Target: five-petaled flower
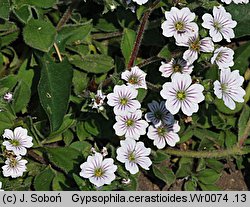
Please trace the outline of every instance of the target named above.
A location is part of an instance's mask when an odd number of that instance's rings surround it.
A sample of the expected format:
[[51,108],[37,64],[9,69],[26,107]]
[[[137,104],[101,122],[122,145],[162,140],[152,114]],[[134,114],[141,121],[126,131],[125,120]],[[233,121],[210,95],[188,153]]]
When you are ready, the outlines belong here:
[[132,0],[135,2],[140,5],[144,4],[148,2],[148,0]]
[[166,22],[165,20],[161,26],[163,31],[163,35],[167,37],[171,37],[174,36],[174,37],[177,42],[186,42],[190,36],[192,36],[196,33],[198,32],[198,28],[197,23],[193,22],[195,18],[195,14],[191,12],[189,8],[185,7],[186,8],[179,9],[175,7],[172,7],[170,11],[165,12]]
[[106,97],[106,95],[103,95],[102,90],[97,90],[97,94],[95,96],[92,100],[93,104],[92,108],[98,109],[102,109],[104,101]]
[[23,157],[19,156],[16,156],[18,157],[10,157],[5,161],[5,165],[2,167],[3,173],[3,174],[5,177],[9,177],[16,178],[22,176],[24,172],[25,172],[27,168],[26,167],[27,161],[21,158]]
[[141,119],[142,115],[142,111],[140,110],[138,110],[132,113],[127,113],[126,115],[120,116],[119,115],[115,117],[116,121],[117,121],[114,125],[113,127],[115,130],[116,135],[121,136],[125,135],[125,138],[129,138],[137,140],[139,139],[141,135],[145,135],[146,133],[146,128],[148,127],[148,123],[144,120]]
[[209,53],[213,52],[214,48],[214,45],[211,38],[210,37],[206,37],[202,39],[199,39],[198,34],[193,35],[195,36],[189,37],[189,38],[187,42],[177,42],[175,43],[179,46],[182,46],[189,47],[189,49],[185,51],[182,58],[188,62],[188,64],[193,64],[194,61],[198,59],[198,54],[201,52]]
[[234,64],[233,55],[234,57],[234,51],[232,49],[225,47],[220,47],[214,51],[214,54],[212,58],[211,57],[211,62],[212,64],[216,63],[218,65],[219,69],[228,69],[228,68],[233,66]]
[[191,74],[193,70],[193,65],[187,64],[189,63],[185,60],[181,58],[177,58],[177,59],[172,58],[169,62],[166,63],[162,62],[162,64],[159,69],[159,70],[162,74],[163,77],[169,77],[173,74],[178,73],[176,72]]
[[125,80],[126,80],[128,85],[132,86],[137,89],[138,88],[142,88],[147,89],[146,81],[145,78],[147,74],[143,71],[137,66],[133,66],[130,71],[128,70],[124,71],[121,75],[121,78]]
[[117,160],[123,163],[125,163],[125,167],[131,174],[135,174],[140,171],[138,165],[142,167],[143,169],[148,170],[149,170],[149,168],[152,164],[152,162],[148,156],[150,155],[151,151],[151,149],[145,147],[143,142],[136,142],[135,140],[131,139],[128,139],[120,141],[121,146],[117,150]]
[[90,156],[88,156],[87,161],[80,165],[81,170],[80,175],[81,176],[85,178],[88,178],[90,182],[99,187],[103,186],[105,184],[111,184],[111,183],[115,178],[116,177],[114,173],[117,169],[117,165],[114,165],[114,160],[111,158],[105,158],[99,153],[95,153],[94,155]]
[[163,98],[166,99],[166,108],[171,112],[169,113],[176,114],[181,109],[183,113],[189,116],[190,116],[199,109],[198,104],[204,100],[204,96],[202,92],[203,92],[204,88],[201,84],[191,84],[192,82],[191,76],[187,74],[183,74],[177,73],[175,75],[171,77],[173,81],[169,82],[168,82],[163,85],[163,88],[160,93]]
[[122,85],[116,85],[114,88],[114,92],[107,95],[107,100],[108,98],[107,104],[114,107],[114,113],[117,115],[125,115],[129,112],[134,112],[141,107],[141,105],[138,100],[135,100],[138,94],[138,91],[134,88],[130,86]]
[[237,23],[237,22],[232,20],[232,17],[230,13],[226,12],[225,8],[221,6],[217,7],[215,6],[213,9],[213,17],[212,15],[207,13],[203,15],[202,20],[203,18],[203,21],[202,26],[207,29],[209,29],[209,33],[212,38],[213,41],[216,42],[220,42],[223,38],[224,37],[225,38],[227,42],[231,42],[230,38],[231,39],[235,37],[235,35],[233,29],[234,28],[236,27]]
[[176,143],[180,141],[179,135],[177,133],[180,129],[178,122],[173,123],[175,124],[168,124],[157,126],[149,126],[149,127],[147,135],[149,139],[154,140],[153,144],[159,149],[163,149],[165,147],[166,143],[170,146],[173,147],[177,144]]
[[16,155],[24,155],[27,153],[27,149],[25,148],[29,148],[33,146],[32,140],[32,136],[28,136],[28,130],[21,127],[17,127],[13,131],[9,129],[5,129],[4,132],[3,137],[9,139],[8,141],[4,141],[2,144],[6,147],[7,150],[14,151],[12,152]]
[[150,112],[146,113],[145,118],[148,122],[152,122],[153,125],[157,126],[163,124],[170,124],[174,122],[174,116],[167,110],[165,105],[165,101],[161,101],[159,104],[157,101],[153,100],[152,103],[148,103],[148,107],[150,110]]
[[225,105],[233,111],[236,107],[235,101],[240,103],[245,102],[243,98],[246,93],[244,89],[241,87],[244,81],[244,78],[240,75],[238,70],[231,71],[230,69],[225,69],[220,71],[220,81],[216,80],[214,83],[214,92],[215,94],[218,98],[223,100]]

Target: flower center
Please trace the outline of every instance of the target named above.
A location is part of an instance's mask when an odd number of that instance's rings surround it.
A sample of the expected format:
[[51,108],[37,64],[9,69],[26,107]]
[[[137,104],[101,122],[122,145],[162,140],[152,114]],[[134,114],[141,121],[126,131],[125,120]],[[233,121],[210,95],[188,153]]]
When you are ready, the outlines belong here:
[[126,98],[121,98],[120,100],[120,104],[123,105],[127,105],[128,101],[128,99]]
[[104,173],[105,172],[101,169],[103,168],[97,168],[96,170],[95,168],[94,175],[97,177],[101,177]]
[[126,122],[127,127],[129,127],[133,126],[134,122],[134,120],[130,119],[129,118]]
[[190,46],[191,49],[195,51],[199,52],[200,48],[200,44],[199,40],[195,40],[197,41],[192,42]]
[[11,168],[15,168],[17,166],[18,162],[17,163],[16,159],[12,158],[10,161],[9,167],[10,165]]
[[214,22],[214,25],[212,26],[214,26],[216,30],[220,31],[221,29],[221,24],[218,22]]
[[161,111],[159,110],[157,111],[155,111],[154,114],[155,118],[158,119],[162,119],[162,115],[163,115]]
[[176,22],[175,25],[175,29],[178,31],[183,31],[184,29],[184,23],[179,21],[180,22]]
[[221,87],[222,92],[225,92],[226,91],[228,87],[227,84],[223,83],[222,82]]
[[16,139],[14,139],[9,142],[14,146],[20,146],[20,142]]
[[182,72],[182,66],[179,64],[174,64],[173,66],[173,70],[175,73],[178,72]]
[[160,136],[164,136],[166,132],[166,128],[164,127],[158,127],[157,130],[158,135]]
[[128,82],[131,84],[137,84],[138,82],[138,77],[134,76],[130,76]]
[[129,152],[128,159],[128,160],[133,162],[134,161],[136,160],[135,154],[132,152],[130,154]]
[[181,101],[185,100],[186,96],[186,93],[183,91],[178,91],[176,96],[178,100],[182,100]]

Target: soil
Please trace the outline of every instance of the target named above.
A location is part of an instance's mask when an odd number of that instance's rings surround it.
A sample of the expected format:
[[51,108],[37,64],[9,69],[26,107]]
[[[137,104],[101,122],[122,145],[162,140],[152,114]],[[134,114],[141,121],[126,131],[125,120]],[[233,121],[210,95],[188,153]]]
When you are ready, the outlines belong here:
[[[248,191],[249,189],[242,173],[240,170],[236,170],[232,172],[229,172],[223,171],[222,175],[218,181],[216,183],[219,188],[224,191]],[[170,187],[162,184],[163,183],[156,183],[144,174],[142,172],[139,178],[139,183],[138,190],[143,191],[161,191],[159,190],[166,191],[181,191],[183,190],[183,186],[184,180],[182,179],[177,179],[175,183],[171,186]]]

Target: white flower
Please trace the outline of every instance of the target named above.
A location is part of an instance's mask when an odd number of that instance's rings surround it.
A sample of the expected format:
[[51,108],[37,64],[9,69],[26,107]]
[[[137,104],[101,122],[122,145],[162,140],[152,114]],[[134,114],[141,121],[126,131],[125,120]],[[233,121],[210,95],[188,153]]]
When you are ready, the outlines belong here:
[[106,147],[103,147],[102,151],[101,149],[101,153],[103,156],[104,157],[108,155],[108,151]]
[[100,108],[104,106],[102,106],[106,97],[107,96],[103,95],[102,90],[97,90],[97,94],[95,96],[92,100],[93,104],[92,108],[98,109],[102,109]]
[[127,179],[123,178],[121,182],[123,184],[127,185],[131,183],[131,181],[128,177]]
[[195,14],[191,12],[189,8],[185,7],[180,10],[173,6],[169,12],[165,12],[166,22],[165,20],[161,26],[163,30],[163,35],[167,37],[171,37],[174,36],[175,40],[178,42],[185,42],[189,39],[187,38],[198,32],[198,28],[197,23],[193,22],[195,18]]
[[213,52],[214,48],[214,45],[211,38],[209,37],[204,38],[200,40],[197,33],[194,36],[190,37],[189,38],[187,42],[177,42],[175,43],[179,46],[182,46],[189,47],[189,49],[185,51],[183,55],[183,59],[187,61],[190,65],[191,64],[196,60],[198,59],[198,54],[201,52],[206,52],[208,53]]
[[151,149],[145,147],[143,142],[137,142],[136,144],[136,141],[131,139],[125,139],[127,140],[120,141],[121,147],[120,146],[117,150],[117,160],[123,163],[125,163],[125,167],[131,174],[135,174],[140,171],[139,170],[138,165],[142,167],[143,169],[148,170],[152,163],[149,157],[148,156],[150,155],[151,151]]
[[240,75],[238,70],[231,71],[230,69],[225,69],[220,71],[220,83],[217,79],[214,83],[214,92],[216,96],[220,99],[223,99],[225,105],[232,110],[234,110],[236,106],[235,102],[239,102],[240,103],[244,102],[243,98],[246,93],[244,89],[241,87],[244,81],[244,78]]
[[192,82],[191,76],[187,74],[183,74],[177,73],[175,75],[170,78],[172,78],[172,82],[168,82],[163,85],[163,88],[160,93],[163,98],[166,99],[166,107],[170,112],[172,114],[176,114],[181,109],[186,116],[191,116],[193,113],[198,111],[198,103],[202,102],[204,100],[204,96],[201,92],[205,89],[202,85],[198,84],[191,84]]
[[4,191],[2,188],[2,182],[0,180],[0,191]]
[[234,51],[232,49],[225,47],[221,47],[217,49],[216,49],[212,58],[211,57],[211,62],[212,64],[216,63],[218,65],[219,69],[227,69],[232,66],[234,65],[233,57],[234,55]]
[[81,176],[89,179],[89,181],[98,187],[102,186],[105,184],[111,184],[111,183],[115,178],[116,177],[114,173],[117,169],[117,165],[114,165],[114,160],[111,158],[107,158],[103,159],[103,157],[100,153],[96,153],[92,156],[88,156],[87,161],[80,165],[81,170],[80,175]]
[[117,116],[115,117],[117,122],[115,123],[113,127],[115,130],[116,135],[121,136],[125,135],[125,138],[129,138],[133,139],[138,140],[140,136],[146,134],[146,128],[148,127],[148,123],[144,120],[141,120],[142,114],[143,113],[139,110],[136,111],[132,113],[127,113],[126,115],[122,116]]
[[4,98],[4,100],[8,101],[6,102],[11,102],[13,99],[13,94],[9,92],[5,94],[3,98]]
[[145,78],[147,74],[138,67],[137,66],[133,66],[130,71],[128,70],[124,71],[121,75],[121,78],[125,80],[126,80],[128,85],[132,86],[137,89],[138,88],[142,88],[147,89],[146,81]]
[[2,168],[4,177],[5,176],[6,177],[12,176],[10,177],[15,178],[22,176],[24,172],[25,172],[27,168],[26,169],[27,160],[22,159],[21,155],[16,157],[14,158],[15,157],[7,158],[6,162],[5,160],[5,164]]
[[176,59],[172,58],[170,62],[166,63],[162,62],[162,64],[159,69],[160,72],[162,72],[162,76],[165,77],[169,77],[173,74],[177,72],[191,74],[193,70],[193,65],[188,64],[184,59],[179,59],[181,58]]
[[28,130],[21,127],[18,127],[14,129],[14,133],[13,131],[9,129],[5,129],[4,132],[3,137],[8,139],[11,141],[4,141],[2,144],[7,147],[6,148],[7,150],[11,150],[13,151],[15,155],[24,155],[27,153],[27,149],[25,148],[29,148],[33,146],[32,140],[32,136],[28,136]]
[[249,3],[249,0],[222,0],[220,1],[227,3],[225,4],[230,4],[232,1],[237,4],[241,3],[245,3],[245,4]]
[[148,2],[148,0],[132,0],[135,2],[140,5],[144,4]]
[[163,149],[165,147],[166,143],[166,141],[169,146],[173,147],[177,144],[176,143],[180,141],[179,135],[177,133],[180,129],[180,125],[179,127],[178,122],[174,122],[176,123],[168,125],[153,126],[149,126],[148,132],[147,135],[149,139],[154,140],[153,144],[159,149]]
[[212,38],[213,41],[215,42],[219,42],[223,39],[221,38],[225,38],[227,42],[231,42],[231,40],[230,39],[235,37],[235,35],[233,29],[237,24],[237,22],[232,20],[232,17],[230,13],[226,12],[225,8],[221,6],[217,7],[214,7],[213,10],[213,17],[212,15],[207,13],[203,15],[202,20],[203,18],[203,21],[202,26],[207,29],[209,29],[209,33]]
[[116,85],[114,88],[114,92],[107,95],[108,101],[108,105],[113,106],[114,106],[114,113],[117,115],[125,115],[129,112],[134,112],[141,107],[141,105],[138,100],[134,100],[137,96],[138,95],[138,91],[134,88],[130,86],[122,85]]
[[168,124],[170,124],[174,122],[174,116],[167,110],[165,105],[165,101],[161,101],[160,104],[156,101],[153,100],[152,103],[149,103],[148,106],[150,110],[150,112],[146,113],[145,118],[147,121],[148,122],[152,122],[154,126],[155,125]]

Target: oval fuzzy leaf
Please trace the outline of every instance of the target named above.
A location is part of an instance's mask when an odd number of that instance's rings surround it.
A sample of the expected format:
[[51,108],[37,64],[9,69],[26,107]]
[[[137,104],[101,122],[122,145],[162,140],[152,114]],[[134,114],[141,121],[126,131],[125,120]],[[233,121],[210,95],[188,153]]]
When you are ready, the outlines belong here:
[[81,161],[81,156],[82,158],[81,152],[80,152],[77,150],[70,147],[58,147],[56,148],[48,148],[46,149],[48,156],[49,160],[55,165],[61,169],[66,173],[72,172],[72,173],[76,171],[75,167],[79,168],[79,164]]
[[237,25],[235,29],[235,34],[236,38],[248,35],[250,35],[250,27],[245,25],[249,25],[250,14],[249,9],[250,11],[250,4],[233,4],[233,3],[226,7],[227,12],[228,12],[232,15],[232,19],[236,21],[237,21]]
[[0,18],[2,18],[8,20],[9,18],[10,7],[10,3],[9,0],[0,0]]
[[126,65],[128,64],[132,50],[133,50],[133,46],[135,41],[136,36],[136,32],[130,29],[125,28],[123,34],[123,35],[121,43],[121,47],[122,53],[125,59]]
[[202,171],[201,171],[197,174],[197,178],[200,179],[198,180],[204,184],[213,184],[219,179],[221,174],[216,172],[215,170],[210,169],[206,169]]
[[48,167],[35,177],[34,183],[34,187],[36,191],[47,191],[51,190],[52,184],[52,182],[55,176],[55,173],[49,165]]
[[23,37],[26,44],[36,49],[40,50],[44,52],[48,52],[53,45],[54,42],[56,37],[56,30],[54,26],[49,22],[44,21],[40,19],[31,19],[27,24],[24,29],[23,32]]
[[114,61],[111,57],[106,55],[95,54],[93,55],[87,55],[83,57],[83,58],[77,55],[71,56],[69,60],[74,66],[78,67],[78,68],[90,73],[100,74],[101,73],[105,73],[111,70],[114,66]]
[[66,59],[60,63],[55,63],[51,61],[48,57],[44,57],[41,64],[42,65],[41,76],[38,86],[38,91],[41,104],[48,116],[50,121],[51,131],[55,131],[60,128],[67,110],[69,101],[71,85],[72,81],[73,71],[70,65]]
[[241,113],[238,123],[238,130],[239,128],[238,135],[238,136],[239,141],[242,137],[244,133],[245,129],[247,125],[247,123],[250,118],[250,107],[247,105],[245,105]]

